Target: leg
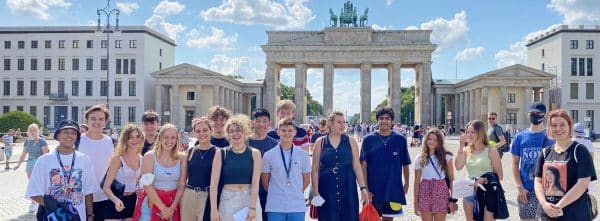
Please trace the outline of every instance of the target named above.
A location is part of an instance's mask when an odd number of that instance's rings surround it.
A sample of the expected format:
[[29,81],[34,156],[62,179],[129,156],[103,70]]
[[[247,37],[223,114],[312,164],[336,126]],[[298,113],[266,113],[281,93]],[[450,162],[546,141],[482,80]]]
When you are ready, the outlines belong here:
[[441,221],[446,220],[447,213],[437,213],[433,214],[434,218],[433,220],[437,221]]
[[382,221],[393,221],[393,217],[382,217]]
[[466,201],[463,201],[463,207],[465,215],[467,221],[473,221],[473,212],[474,204],[475,203],[464,200]]
[[421,220],[424,221],[433,221],[433,217],[434,218],[432,213],[430,212],[421,211]]
[[492,216],[495,214],[487,210],[487,207],[484,212],[484,221],[493,221],[496,219]]

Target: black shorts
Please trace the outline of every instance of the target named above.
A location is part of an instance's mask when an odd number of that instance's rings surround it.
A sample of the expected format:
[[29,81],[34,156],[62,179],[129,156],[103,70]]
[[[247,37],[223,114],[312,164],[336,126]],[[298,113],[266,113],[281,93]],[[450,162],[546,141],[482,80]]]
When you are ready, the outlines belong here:
[[105,209],[111,201],[109,200],[103,200],[105,201],[94,202],[93,205],[94,217],[94,221],[104,221],[105,217],[104,218],[105,213]]
[[383,217],[385,213],[385,215],[393,215],[401,213],[402,210],[398,211],[394,211],[390,206],[389,202],[387,202],[373,201],[372,203],[375,208],[380,216],[381,217]]
[[125,208],[120,212],[116,212],[115,206],[113,202],[109,200],[109,201],[104,209],[104,218],[107,219],[123,219],[130,218],[134,215],[133,214],[136,204],[137,196],[138,195],[134,194],[133,195],[120,197],[120,198],[123,203]]

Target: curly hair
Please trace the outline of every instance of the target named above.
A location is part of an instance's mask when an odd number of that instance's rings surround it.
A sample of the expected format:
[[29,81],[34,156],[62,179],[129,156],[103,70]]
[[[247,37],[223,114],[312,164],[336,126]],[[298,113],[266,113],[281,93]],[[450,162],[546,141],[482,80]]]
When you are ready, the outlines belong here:
[[219,117],[223,117],[226,121],[227,120],[232,116],[232,112],[228,109],[220,106],[214,106],[210,108],[209,107],[207,115],[208,117],[208,118],[214,121],[215,120]]
[[249,134],[252,132],[251,127],[251,122],[247,116],[242,114],[237,114],[233,116],[232,116],[227,122],[225,126],[226,137],[230,138],[229,129],[230,127],[235,126],[239,127],[242,131],[245,134]]
[[[126,151],[128,147],[127,142],[129,141],[130,137],[133,132],[137,132],[139,137],[143,140],[144,140],[143,129],[139,126],[136,124],[131,123],[131,124],[126,125],[121,132],[119,139],[117,143],[115,153],[113,153],[117,156],[122,156]],[[143,142],[139,142],[137,149],[137,153],[140,153],[142,148]]]

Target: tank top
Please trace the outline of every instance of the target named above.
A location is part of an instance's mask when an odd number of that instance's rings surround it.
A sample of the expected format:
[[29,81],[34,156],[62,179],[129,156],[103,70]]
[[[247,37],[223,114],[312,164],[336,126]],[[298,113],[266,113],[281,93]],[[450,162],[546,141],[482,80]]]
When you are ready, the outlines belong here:
[[175,165],[171,167],[165,167],[160,164],[157,159],[156,153],[153,153],[152,155],[154,159],[154,168],[153,166],[155,178],[153,184],[154,187],[158,189],[171,190],[177,188],[177,183],[180,177],[181,168],[180,167],[180,160],[178,159]]
[[466,166],[468,174],[470,178],[478,177],[482,175],[487,172],[493,172],[491,161],[488,154],[489,150],[489,146],[486,146],[481,153],[477,154],[474,154],[469,151],[467,157]]
[[139,159],[139,166],[137,170],[135,170],[129,167],[126,163],[122,156],[118,158],[121,160],[121,165],[122,165],[118,170],[116,174],[115,179],[116,180],[124,184],[125,184],[125,192],[134,192],[136,191],[137,179],[141,174],[141,166],[142,158],[140,154]]
[[187,185],[193,187],[209,187],[210,183],[212,168],[212,164],[216,150],[216,146],[212,146],[207,150],[201,150],[196,148],[192,148],[192,158],[188,162],[188,166],[187,170],[188,172],[188,176]]
[[223,184],[252,184],[253,167],[253,163],[252,152],[251,147],[247,147],[245,151],[241,153],[236,153],[229,147],[223,149],[225,151],[225,159],[221,162],[223,162],[221,174],[223,177]]

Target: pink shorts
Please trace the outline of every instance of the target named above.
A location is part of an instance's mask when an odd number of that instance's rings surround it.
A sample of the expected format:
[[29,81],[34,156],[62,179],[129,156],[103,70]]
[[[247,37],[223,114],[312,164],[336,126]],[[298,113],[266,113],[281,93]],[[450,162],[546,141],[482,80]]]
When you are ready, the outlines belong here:
[[437,213],[442,212],[446,213],[448,207],[449,199],[449,191],[447,186],[444,180],[421,180],[419,188],[419,198],[418,207],[420,211],[425,212]]

